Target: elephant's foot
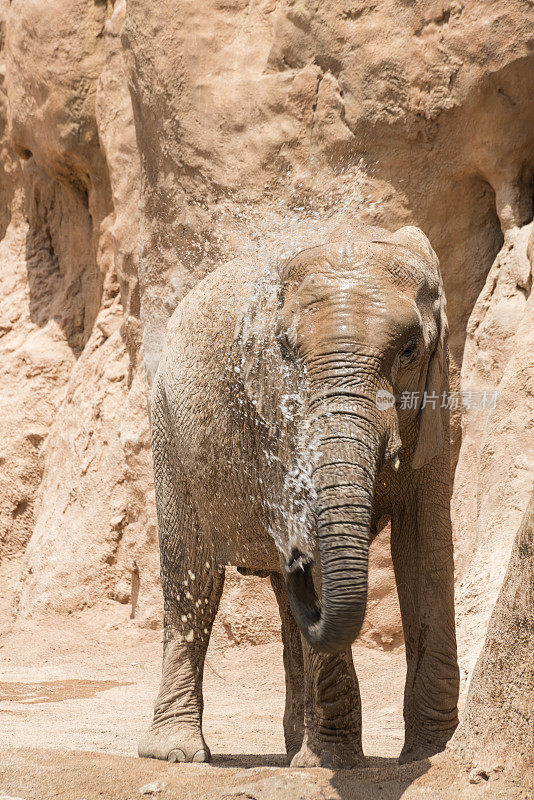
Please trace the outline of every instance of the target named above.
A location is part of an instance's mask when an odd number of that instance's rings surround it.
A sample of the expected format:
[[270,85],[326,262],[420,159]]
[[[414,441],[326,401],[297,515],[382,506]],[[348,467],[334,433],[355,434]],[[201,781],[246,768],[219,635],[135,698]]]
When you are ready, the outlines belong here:
[[323,767],[333,769],[350,769],[365,766],[366,761],[360,745],[349,741],[328,742],[318,740],[312,743],[306,736],[300,749],[292,759],[290,763],[291,767]]
[[289,723],[284,722],[284,734],[287,757],[287,763],[290,765],[293,759],[299,751],[301,749],[304,737],[302,714],[296,714],[290,721]]
[[287,761],[288,765],[291,765],[292,761],[302,747],[302,737],[300,737],[299,741],[289,742],[286,739],[286,747]]
[[399,764],[404,764],[429,758],[444,750],[448,741],[454,732],[454,727],[449,733],[436,739],[429,736],[422,735],[416,739],[405,743],[398,760]]
[[140,757],[153,758],[175,762],[209,762],[211,754],[200,731],[196,728],[176,725],[168,725],[160,728],[151,728],[140,740],[138,746],[138,753]]

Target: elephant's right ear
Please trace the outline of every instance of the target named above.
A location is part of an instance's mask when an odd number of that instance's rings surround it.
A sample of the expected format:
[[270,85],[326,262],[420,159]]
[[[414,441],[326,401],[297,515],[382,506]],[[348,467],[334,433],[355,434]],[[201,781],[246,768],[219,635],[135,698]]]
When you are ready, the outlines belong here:
[[282,373],[284,366],[276,331],[282,293],[280,273],[276,268],[269,268],[259,275],[252,285],[252,289],[243,314],[237,325],[235,333],[240,361],[239,367],[246,394],[258,414],[270,427],[275,427],[279,419],[284,381]]
[[401,244],[431,263],[438,268],[438,258],[427,237],[420,229],[414,226],[404,226],[391,235],[389,241],[394,243]]

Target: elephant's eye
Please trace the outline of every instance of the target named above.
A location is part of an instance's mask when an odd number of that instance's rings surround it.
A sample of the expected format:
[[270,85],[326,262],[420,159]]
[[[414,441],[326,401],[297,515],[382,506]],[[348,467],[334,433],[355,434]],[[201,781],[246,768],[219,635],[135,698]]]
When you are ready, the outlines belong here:
[[278,340],[282,357],[287,361],[291,356],[292,349],[287,335],[285,332],[283,332],[278,334]]
[[417,353],[417,339],[413,338],[407,342],[404,348],[401,352],[400,356],[400,360],[402,364],[406,364],[412,361]]

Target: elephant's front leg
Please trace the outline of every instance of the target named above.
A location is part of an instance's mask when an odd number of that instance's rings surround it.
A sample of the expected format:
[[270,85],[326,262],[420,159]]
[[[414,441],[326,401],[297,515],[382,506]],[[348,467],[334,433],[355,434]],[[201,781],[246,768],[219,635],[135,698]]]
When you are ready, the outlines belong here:
[[203,707],[202,684],[204,662],[210,635],[224,584],[224,570],[213,560],[212,549],[199,525],[194,504],[176,450],[170,417],[161,383],[156,382],[153,391],[152,406],[152,443],[161,558],[161,575],[164,603],[164,639],[163,672],[151,727],[138,743],[139,756],[176,761],[209,761],[210,753],[202,734],[202,717]]
[[222,591],[224,580],[224,572],[221,568],[207,562],[196,572],[179,570],[172,580],[163,581],[165,607],[164,620],[164,649],[162,678],[150,730],[140,740],[138,750],[140,756],[157,758],[172,761],[209,761],[211,753],[202,735],[202,720],[203,704],[202,685],[204,662],[210,634]]
[[452,539],[449,504],[449,484],[444,476],[448,467],[448,459],[444,465],[433,463],[422,468],[403,502],[402,508],[392,517],[392,555],[396,578],[406,646],[407,674],[404,699],[405,743],[399,759],[401,763],[421,759],[443,750],[458,724],[457,704],[459,691],[459,672],[457,657],[454,612],[454,573]]
[[318,766],[340,769],[361,766],[365,763],[361,741],[361,703],[358,683],[350,649],[335,655],[321,653],[311,648],[303,639],[305,695],[304,728],[304,739],[300,750],[292,760],[291,766],[303,767]]

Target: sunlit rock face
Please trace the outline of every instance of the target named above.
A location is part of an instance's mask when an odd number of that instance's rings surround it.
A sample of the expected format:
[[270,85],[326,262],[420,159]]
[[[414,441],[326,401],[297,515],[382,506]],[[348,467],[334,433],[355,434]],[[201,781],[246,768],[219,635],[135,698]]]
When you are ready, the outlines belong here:
[[65,614],[108,600],[111,608],[129,604],[137,620],[152,626],[160,616],[157,540],[151,472],[150,444],[140,332],[137,257],[139,162],[129,96],[126,90],[120,36],[125,4],[71,2],[22,2],[2,3],[3,43],[3,164],[12,177],[12,194],[6,197],[2,313],[7,320],[1,341],[5,374],[1,392],[2,418],[7,420],[6,469],[3,473],[1,555],[14,611],[23,616],[55,612]]
[[[64,613],[97,604],[129,604],[132,617],[150,626],[159,619],[158,557],[145,392],[157,370],[167,318],[190,287],[221,262],[245,254],[262,266],[274,254],[284,257],[358,222],[394,229],[408,223],[422,228],[439,256],[447,295],[453,390],[499,391],[496,408],[453,410],[454,523],[457,555],[457,597],[461,667],[467,681],[479,653],[532,485],[532,364],[531,239],[534,119],[531,8],[526,2],[446,3],[281,1],[191,3],[184,0],[134,0],[110,2],[3,0],[0,4],[2,32],[0,245],[3,255],[0,343],[4,375],[0,395],[5,426],[0,545],[18,615]],[[372,546],[369,602],[363,640],[386,649],[401,645],[402,637],[385,530]],[[251,630],[276,636],[276,612],[260,579],[235,577],[221,609],[222,628],[239,641],[243,592],[248,592]]]

